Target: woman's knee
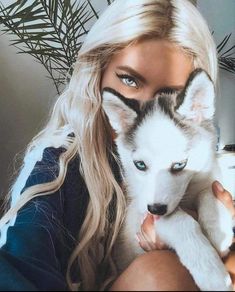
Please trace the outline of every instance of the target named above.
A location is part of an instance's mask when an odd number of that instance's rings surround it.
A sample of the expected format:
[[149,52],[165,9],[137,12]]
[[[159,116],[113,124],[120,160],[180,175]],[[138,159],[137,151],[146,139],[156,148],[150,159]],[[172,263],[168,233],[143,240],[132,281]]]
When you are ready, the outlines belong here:
[[111,290],[116,291],[157,291],[196,291],[198,290],[190,274],[186,268],[181,264],[176,254],[170,251],[167,251],[155,251],[146,253],[140,256],[133,261],[130,265],[119,277],[112,286]]

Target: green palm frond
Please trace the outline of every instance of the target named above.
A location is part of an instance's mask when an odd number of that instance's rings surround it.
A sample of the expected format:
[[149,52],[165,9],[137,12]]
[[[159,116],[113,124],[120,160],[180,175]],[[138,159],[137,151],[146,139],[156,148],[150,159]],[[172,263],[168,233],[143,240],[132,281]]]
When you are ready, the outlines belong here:
[[72,70],[72,66],[76,59],[76,56],[82,44],[84,35],[87,34],[89,21],[94,20],[98,18],[98,14],[88,0],[81,1],[61,0],[36,0],[32,2],[27,0],[17,0],[6,8],[0,2],[0,24],[4,25],[3,32],[13,35],[15,39],[11,40],[11,45],[15,46],[20,51],[17,53],[27,53],[33,56],[40,63],[45,67],[49,74],[49,78],[53,80],[59,94],[59,86],[66,83]]
[[231,33],[227,35],[224,38],[217,47],[218,56],[219,64],[220,68],[229,72],[235,74],[235,45],[231,46],[230,48],[226,48],[228,45],[228,43],[232,34]]
[[115,1],[113,0],[107,0],[108,5],[109,5],[113,2]]

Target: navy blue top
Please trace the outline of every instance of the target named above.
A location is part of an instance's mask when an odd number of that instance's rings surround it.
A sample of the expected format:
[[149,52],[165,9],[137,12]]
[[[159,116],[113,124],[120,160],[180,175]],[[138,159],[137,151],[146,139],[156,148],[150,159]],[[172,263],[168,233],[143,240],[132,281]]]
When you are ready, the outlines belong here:
[[[6,244],[0,249],[0,290],[21,291],[33,291],[37,290],[42,291],[63,291],[68,290],[65,278],[68,260],[71,253],[76,244],[76,239],[84,219],[89,197],[86,185],[80,173],[79,169],[80,161],[77,155],[68,165],[67,173],[63,184],[59,190],[52,194],[33,199],[20,209],[17,215],[16,220],[14,225],[8,228]],[[49,147],[44,150],[42,160],[37,162],[33,170],[27,180],[24,188],[21,193],[27,188],[34,185],[53,181],[59,172],[58,160],[61,153],[65,151],[64,147],[58,148]]]

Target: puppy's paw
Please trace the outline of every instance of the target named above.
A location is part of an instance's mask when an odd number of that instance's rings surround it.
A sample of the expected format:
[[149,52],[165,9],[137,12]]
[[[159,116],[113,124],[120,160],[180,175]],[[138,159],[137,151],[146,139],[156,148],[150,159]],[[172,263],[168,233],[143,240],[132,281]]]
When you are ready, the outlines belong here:
[[233,287],[230,275],[229,274],[224,268],[218,269],[218,267],[214,268],[214,270],[210,270],[210,275],[208,278],[209,269],[208,271],[209,266],[205,264],[205,267],[201,269],[200,273],[199,273],[197,279],[196,277],[195,281],[197,284],[201,291],[233,291]]
[[227,255],[229,251],[229,247],[232,245],[233,241],[234,234],[233,233],[233,221],[232,217],[230,213],[224,205],[219,201],[217,203],[218,216],[214,224],[207,229],[207,234],[212,244],[216,249],[221,256],[223,257]]

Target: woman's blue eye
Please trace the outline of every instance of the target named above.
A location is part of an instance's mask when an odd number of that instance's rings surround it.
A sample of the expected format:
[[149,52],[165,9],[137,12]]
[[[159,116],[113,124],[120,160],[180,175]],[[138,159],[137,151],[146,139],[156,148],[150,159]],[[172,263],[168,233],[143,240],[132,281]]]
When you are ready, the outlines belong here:
[[122,74],[117,74],[118,77],[122,82],[123,83],[126,85],[130,87],[133,87],[138,88],[138,85],[134,78],[128,75]]
[[137,85],[135,81],[133,79],[129,78],[124,78],[122,79],[125,84],[132,87],[137,87]]
[[146,164],[142,161],[134,161],[134,163],[137,169],[139,169],[141,171],[146,171],[147,169],[147,168]]
[[173,163],[171,167],[171,171],[174,172],[178,172],[183,170],[187,164],[187,159],[179,162],[177,162]]

